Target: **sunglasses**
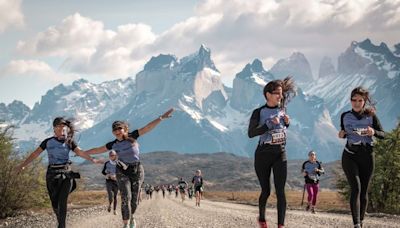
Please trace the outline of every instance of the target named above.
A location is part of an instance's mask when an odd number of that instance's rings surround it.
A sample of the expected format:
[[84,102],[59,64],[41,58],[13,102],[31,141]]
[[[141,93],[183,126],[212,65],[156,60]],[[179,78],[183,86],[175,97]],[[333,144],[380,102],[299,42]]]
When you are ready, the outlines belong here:
[[364,101],[363,99],[351,99],[351,102],[360,102],[360,103]]
[[113,131],[122,130],[124,128],[120,127],[116,127],[118,128],[113,128]]

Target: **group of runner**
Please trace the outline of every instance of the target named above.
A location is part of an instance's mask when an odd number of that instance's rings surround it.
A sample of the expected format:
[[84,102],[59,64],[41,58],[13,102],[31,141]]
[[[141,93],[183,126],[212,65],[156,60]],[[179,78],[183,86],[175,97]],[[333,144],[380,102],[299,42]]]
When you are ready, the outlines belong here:
[[[104,163],[89,155],[109,152],[109,161],[104,164],[103,173],[106,177],[106,187],[109,194],[109,205],[107,209],[116,213],[117,191],[121,192],[121,213],[124,227],[136,227],[135,214],[139,201],[140,192],[144,177],[144,170],[139,157],[139,146],[137,139],[150,131],[163,120],[169,118],[174,110],[170,109],[166,112],[142,128],[130,131],[128,125],[125,121],[116,121],[112,123],[112,133],[116,138],[102,146],[83,151],[79,147],[74,140],[75,129],[71,121],[62,117],[55,118],[53,122],[54,136],[46,139],[21,164],[16,167],[17,172],[21,171],[46,149],[49,163],[46,176],[46,183],[53,210],[57,218],[59,228],[65,227],[68,195],[76,188],[75,179],[80,177],[78,173],[71,170],[71,164],[69,160],[69,152],[73,151],[79,156],[94,163]],[[258,222],[261,228],[267,228],[265,213],[266,202],[270,194],[270,176],[273,169],[275,190],[277,198],[278,228],[284,227],[286,208],[285,186],[287,175],[286,131],[290,124],[290,118],[286,112],[287,105],[296,92],[293,80],[289,77],[282,80],[272,80],[264,87],[263,94],[266,100],[266,104],[254,110],[251,116],[248,129],[248,137],[260,136],[254,158],[255,171],[261,187]],[[362,227],[364,217],[368,202],[367,193],[369,183],[371,179],[374,167],[373,147],[375,138],[384,138],[385,134],[376,115],[375,110],[367,90],[357,86],[352,92],[350,97],[352,109],[342,114],[340,126],[339,138],[346,138],[347,142],[342,155],[342,165],[351,189],[350,206],[353,219],[354,227]],[[313,177],[320,175],[323,171],[314,158],[315,153],[310,152],[310,162],[303,165],[302,170],[309,183],[305,182],[309,194],[308,209],[315,213],[315,197],[318,191],[318,183]],[[198,170],[192,180],[194,190],[196,197],[196,206],[200,206],[200,202],[203,182],[200,170]],[[182,178],[175,189],[176,195],[178,191],[185,192],[187,184]],[[181,194],[183,202],[186,194]],[[165,188],[161,188],[165,196]]]
[[[289,76],[283,80],[272,80],[264,87],[263,94],[266,100],[266,104],[254,110],[251,116],[248,129],[248,136],[252,138],[259,135],[259,139],[254,158],[255,169],[261,188],[261,193],[259,197],[259,215],[257,220],[260,228],[268,228],[265,212],[266,203],[270,195],[270,180],[271,170],[273,170],[275,190],[277,200],[278,228],[283,228],[284,226],[287,205],[285,193],[285,187],[287,175],[287,155],[286,151],[287,129],[290,124],[290,118],[286,112],[287,105],[290,99],[294,97],[296,93],[294,81]],[[342,167],[350,186],[351,193],[350,198],[350,205],[354,227],[359,228],[363,226],[363,222],[368,203],[368,188],[374,169],[374,160],[373,149],[375,138],[382,139],[385,135],[377,116],[375,108],[368,91],[361,87],[355,87],[350,95],[351,110],[344,112],[341,116],[339,138],[348,139],[342,154]],[[308,160],[302,165],[302,171],[306,181],[305,187],[309,195],[307,209],[315,214],[315,206],[319,185],[319,177],[324,171],[317,159],[314,151],[310,151]]]

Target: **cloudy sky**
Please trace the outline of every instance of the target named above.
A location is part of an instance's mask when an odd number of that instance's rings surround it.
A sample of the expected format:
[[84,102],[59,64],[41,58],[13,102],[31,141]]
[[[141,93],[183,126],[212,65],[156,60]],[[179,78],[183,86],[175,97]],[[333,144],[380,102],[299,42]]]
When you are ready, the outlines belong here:
[[160,54],[173,54],[180,58],[197,51],[202,43],[211,49],[213,60],[220,71],[223,82],[230,86],[236,73],[255,58],[259,58],[268,70],[278,59],[289,57],[294,52],[302,52],[307,57],[315,74],[322,56],[329,56],[336,62],[337,56],[347,48],[353,40],[361,41],[369,37],[377,46],[383,41],[390,47],[400,42],[400,0],[300,0],[204,0],[200,1],[188,0],[148,0],[144,1],[132,0],[111,1],[107,0],[24,0],[0,0],[0,102],[8,104],[15,99],[20,100],[31,107],[50,89],[60,83],[69,84],[80,77],[96,83],[104,81],[135,76],[152,56]]

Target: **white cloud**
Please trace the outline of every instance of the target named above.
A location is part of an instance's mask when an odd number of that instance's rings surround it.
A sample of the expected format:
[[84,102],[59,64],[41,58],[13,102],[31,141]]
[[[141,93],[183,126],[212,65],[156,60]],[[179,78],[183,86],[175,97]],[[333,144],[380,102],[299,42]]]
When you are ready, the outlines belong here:
[[61,24],[49,28],[31,40],[19,41],[18,50],[22,53],[40,56],[58,56],[66,58],[61,70],[68,72],[105,75],[110,78],[132,75],[141,69],[151,56],[161,53],[170,53],[181,57],[196,51],[202,43],[210,47],[217,67],[222,73],[225,82],[231,81],[236,73],[255,58],[264,59],[264,65],[269,69],[277,59],[288,57],[295,51],[304,53],[316,71],[321,58],[326,55],[334,59],[349,46],[352,40],[360,41],[370,37],[374,43],[385,42],[391,45],[400,41],[400,0],[386,1],[364,0],[319,0],[288,0],[276,1],[254,0],[250,1],[234,0],[229,1],[215,0],[200,1],[196,8],[196,15],[178,23],[159,35],[153,33],[150,26],[143,24],[133,24],[121,25],[114,31],[106,30],[102,22],[75,14],[64,19]]
[[17,49],[21,54],[36,56],[51,56],[64,57],[65,60],[61,67],[61,70],[85,74],[94,74],[107,75],[111,77],[119,77],[127,75],[143,66],[143,53],[140,59],[134,59],[132,53],[140,52],[143,46],[153,42],[156,36],[152,32],[150,27],[144,24],[130,24],[118,26],[117,31],[105,30],[102,22],[93,20],[77,13],[64,19],[60,25],[50,27],[45,31],[40,33],[33,39],[26,41],[19,41]]
[[4,31],[9,27],[22,27],[24,24],[24,17],[22,12],[21,11],[21,0],[0,0],[0,33]]

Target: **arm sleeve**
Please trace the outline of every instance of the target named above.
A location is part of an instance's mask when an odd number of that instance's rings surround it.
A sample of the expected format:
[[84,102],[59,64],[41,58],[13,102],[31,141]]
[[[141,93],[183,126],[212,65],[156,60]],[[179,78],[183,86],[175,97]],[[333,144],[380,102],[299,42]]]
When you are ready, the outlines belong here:
[[106,164],[109,162],[106,162],[103,167],[102,174],[105,175],[106,175]]
[[[343,121],[344,119],[344,117],[347,112],[343,113],[342,114],[340,120],[340,130],[344,130],[343,131],[345,130]],[[344,137],[345,139],[347,136],[347,134],[345,134]]]
[[304,172],[305,170],[305,166],[306,162],[305,161],[302,165],[301,171]]
[[385,133],[383,129],[377,116],[375,114],[373,117],[373,127],[375,131],[374,136],[380,139],[383,139],[385,137]]
[[260,109],[255,109],[257,110],[254,110],[250,119],[248,130],[248,137],[251,138],[255,137],[256,136],[264,134],[268,129],[267,125],[265,124],[258,126],[259,125],[260,115]]
[[50,139],[45,139],[45,140],[41,142],[40,147],[42,150],[46,150],[47,145],[47,141]]
[[129,132],[129,137],[131,137],[135,139],[139,138],[139,132],[137,128],[136,130],[135,130],[130,133]]
[[114,143],[114,141],[110,142],[109,142],[104,146],[108,149],[106,150],[111,150]]
[[70,144],[71,150],[73,151],[78,147],[75,141],[72,141]]

